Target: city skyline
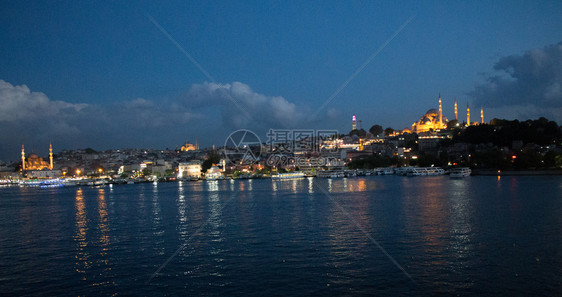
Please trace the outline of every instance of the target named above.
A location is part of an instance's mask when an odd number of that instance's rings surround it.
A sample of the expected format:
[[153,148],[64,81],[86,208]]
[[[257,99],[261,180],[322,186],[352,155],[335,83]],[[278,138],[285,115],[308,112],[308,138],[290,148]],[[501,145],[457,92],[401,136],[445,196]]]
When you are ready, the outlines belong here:
[[439,92],[443,100],[443,115],[453,119],[453,99],[461,106],[468,104],[476,110],[484,106],[487,121],[495,117],[524,120],[544,116],[559,123],[562,119],[562,38],[561,2],[536,3],[486,4],[428,2],[424,3],[352,2],[346,5],[336,2],[319,7],[311,4],[242,2],[210,2],[149,4],[109,3],[105,5],[66,2],[21,4],[8,2],[0,14],[0,22],[6,30],[0,34],[2,65],[0,69],[0,161],[16,160],[22,143],[42,156],[45,144],[52,140],[56,151],[90,147],[99,150],[130,147],[155,148],[176,148],[186,139],[198,140],[201,146],[222,145],[229,134],[239,128],[253,129],[262,136],[270,128],[323,128],[349,132],[349,119],[354,113],[366,131],[374,124],[401,129],[408,128],[428,109],[435,108]]

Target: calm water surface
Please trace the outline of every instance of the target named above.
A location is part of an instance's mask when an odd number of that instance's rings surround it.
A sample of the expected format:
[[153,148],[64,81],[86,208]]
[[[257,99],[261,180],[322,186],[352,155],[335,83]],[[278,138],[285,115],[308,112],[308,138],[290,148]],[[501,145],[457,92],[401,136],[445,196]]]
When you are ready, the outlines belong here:
[[287,181],[251,180],[169,183],[92,187],[54,188],[0,188],[0,292],[10,295],[48,296],[59,295],[173,295],[270,296],[451,295],[562,296],[562,177],[473,177],[455,180],[444,177],[408,177],[384,176],[347,179],[304,179]]

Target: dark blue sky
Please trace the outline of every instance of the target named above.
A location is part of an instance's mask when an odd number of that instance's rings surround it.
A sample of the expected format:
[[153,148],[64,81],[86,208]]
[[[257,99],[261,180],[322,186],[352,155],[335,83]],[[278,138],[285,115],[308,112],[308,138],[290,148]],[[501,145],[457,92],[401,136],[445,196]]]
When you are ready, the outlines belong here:
[[[445,115],[453,118],[452,103],[455,96],[463,108],[467,103],[484,106],[487,120],[495,117],[524,119],[541,115],[562,122],[562,80],[557,66],[562,65],[558,43],[562,40],[562,1],[439,2],[319,1],[310,3],[261,1],[95,2],[58,1],[28,2],[3,2],[0,17],[0,112],[1,141],[0,160],[17,159],[17,150],[23,142],[42,154],[50,138],[58,149],[92,147],[96,149],[134,147],[174,148],[188,138],[206,145],[222,145],[227,135],[236,128],[251,128],[260,134],[269,128],[330,128],[349,133],[351,114],[356,113],[366,130],[375,123],[403,130],[436,104],[438,93],[442,94]],[[324,109],[318,110],[343,83],[406,22],[414,17]],[[213,78],[213,82],[151,21],[150,16]],[[541,90],[527,90],[532,84],[526,78],[546,81]],[[512,102],[504,97],[528,92],[528,96]],[[545,110],[540,101],[555,103]]]

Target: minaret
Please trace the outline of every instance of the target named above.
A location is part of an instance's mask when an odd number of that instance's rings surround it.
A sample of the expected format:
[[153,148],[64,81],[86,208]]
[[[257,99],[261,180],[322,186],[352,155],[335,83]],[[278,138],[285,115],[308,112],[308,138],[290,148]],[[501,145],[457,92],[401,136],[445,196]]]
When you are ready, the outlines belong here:
[[357,115],[353,114],[352,121],[352,130],[356,130],[357,127],[356,122],[356,116]]
[[25,157],[24,146],[22,143],[22,149],[21,153],[22,159],[22,171],[26,170],[25,163]]
[[49,169],[52,170],[53,168],[53,158],[52,145],[50,141],[49,155],[50,163]]
[[481,124],[484,124],[484,119],[483,108],[481,105],[481,110],[480,114],[481,120]]
[[439,129],[443,128],[442,113],[442,101],[439,93]]
[[455,97],[454,104],[454,108],[455,120],[459,121],[458,120],[458,116],[457,101]]
[[470,126],[470,112],[468,102],[467,105],[467,126]]

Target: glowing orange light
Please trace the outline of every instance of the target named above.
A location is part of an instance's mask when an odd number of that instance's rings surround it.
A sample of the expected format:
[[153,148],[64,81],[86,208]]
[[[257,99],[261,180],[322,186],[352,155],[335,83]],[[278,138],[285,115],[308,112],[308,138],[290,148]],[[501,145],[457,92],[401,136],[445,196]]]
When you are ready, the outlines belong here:
[[513,154],[512,159],[516,159],[517,157],[518,156],[514,155]]

